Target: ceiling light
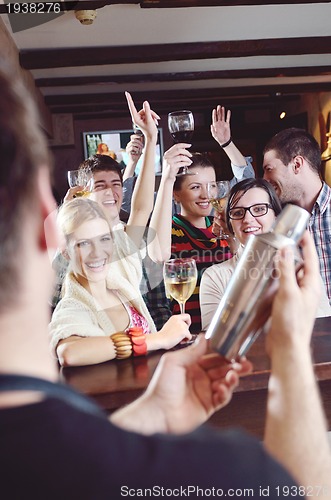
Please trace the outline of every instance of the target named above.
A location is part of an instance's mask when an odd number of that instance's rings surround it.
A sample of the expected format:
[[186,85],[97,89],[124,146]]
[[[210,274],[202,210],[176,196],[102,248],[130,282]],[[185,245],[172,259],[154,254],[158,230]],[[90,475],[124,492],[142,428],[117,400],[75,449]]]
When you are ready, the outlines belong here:
[[286,112],[284,111],[282,111],[279,116],[280,119],[284,119],[286,116]]
[[75,17],[79,20],[81,24],[86,25],[91,25],[95,19],[97,14],[96,10],[75,10]]

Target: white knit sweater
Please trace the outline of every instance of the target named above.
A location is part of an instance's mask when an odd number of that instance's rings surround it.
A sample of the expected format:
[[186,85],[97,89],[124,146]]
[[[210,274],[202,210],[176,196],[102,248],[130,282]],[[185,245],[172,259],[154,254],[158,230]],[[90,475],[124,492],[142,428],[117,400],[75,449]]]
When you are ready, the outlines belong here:
[[[116,332],[116,330],[110,318],[106,312],[102,310],[92,295],[81,285],[77,281],[73,273],[69,273],[65,279],[65,289],[64,296],[57,306],[53,314],[50,326],[50,345],[54,354],[59,341],[74,335],[85,337],[100,336],[108,336]],[[141,296],[139,297],[136,290],[132,286],[123,276],[115,276],[110,272],[107,281],[107,288],[120,291],[122,297],[126,298],[128,303],[135,307],[139,313],[147,319],[151,333],[156,331],[154,323]]]

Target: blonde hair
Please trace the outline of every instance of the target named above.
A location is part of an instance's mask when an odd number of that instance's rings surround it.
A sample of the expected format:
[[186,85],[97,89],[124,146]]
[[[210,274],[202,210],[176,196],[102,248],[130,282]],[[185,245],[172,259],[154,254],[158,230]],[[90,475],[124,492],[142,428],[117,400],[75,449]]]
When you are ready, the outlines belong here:
[[[102,219],[106,221],[108,225],[109,225],[108,221],[102,209],[97,202],[84,198],[77,198],[63,204],[59,209],[57,217],[57,224],[66,241],[70,239],[71,234],[82,224],[87,221],[95,219]],[[109,226],[110,234],[111,230]]]

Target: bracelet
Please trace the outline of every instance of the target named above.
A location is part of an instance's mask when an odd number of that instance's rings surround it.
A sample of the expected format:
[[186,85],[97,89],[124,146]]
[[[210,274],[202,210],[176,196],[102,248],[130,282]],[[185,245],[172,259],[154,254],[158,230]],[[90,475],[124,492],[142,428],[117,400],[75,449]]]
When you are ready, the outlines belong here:
[[132,344],[133,356],[139,356],[146,355],[147,351],[146,336],[143,332],[143,329],[140,327],[132,327],[127,330],[127,333],[130,339]]
[[232,140],[231,136],[230,139],[226,142],[225,143],[220,145],[223,149],[224,148],[228,146],[232,141]]
[[131,338],[127,333],[123,332],[119,332],[110,336],[110,338],[113,342],[116,354],[116,358],[119,359],[125,359],[131,356],[133,351],[133,347],[132,345]]

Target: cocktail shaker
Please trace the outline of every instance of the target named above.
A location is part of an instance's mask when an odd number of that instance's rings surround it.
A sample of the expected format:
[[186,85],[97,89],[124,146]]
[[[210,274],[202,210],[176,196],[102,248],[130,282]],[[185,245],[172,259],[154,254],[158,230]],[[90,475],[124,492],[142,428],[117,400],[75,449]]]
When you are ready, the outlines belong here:
[[304,209],[295,205],[288,204],[277,218],[270,232],[259,235],[253,235],[249,238],[219,305],[206,332],[206,338],[210,340],[211,348],[230,360],[234,360],[237,356],[243,356],[248,350],[263,329],[270,316],[272,303],[279,284],[274,263],[274,258],[277,251],[282,248],[291,245],[295,248],[297,266],[302,260],[297,245],[307,226],[310,214]]

